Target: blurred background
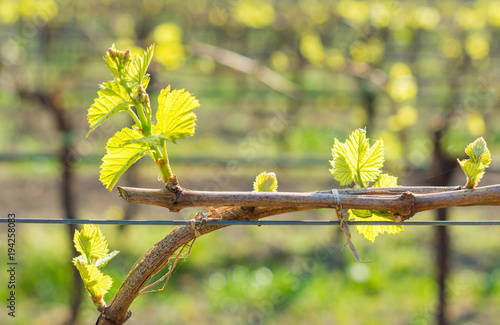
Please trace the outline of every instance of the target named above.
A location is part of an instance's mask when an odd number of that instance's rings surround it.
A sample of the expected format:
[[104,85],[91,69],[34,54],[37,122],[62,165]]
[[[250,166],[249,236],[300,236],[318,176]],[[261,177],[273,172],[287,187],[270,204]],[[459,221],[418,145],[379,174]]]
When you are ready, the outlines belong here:
[[[334,137],[342,141],[355,129],[366,127],[369,138],[384,140],[386,151],[385,171],[397,176],[401,185],[464,185],[465,179],[456,161],[468,143],[483,135],[492,151],[493,161],[481,185],[499,184],[500,121],[499,104],[500,1],[396,1],[244,0],[134,1],[0,0],[0,203],[3,219],[11,212],[19,218],[143,219],[191,219],[198,210],[192,208],[176,214],[161,208],[126,204],[115,191],[108,193],[99,181],[99,167],[108,137],[131,122],[127,114],[118,114],[83,140],[88,128],[86,112],[97,95],[98,84],[111,79],[102,57],[113,42],[119,50],[131,49],[134,54],[155,42],[155,55],[149,71],[153,79],[148,89],[155,110],[158,91],[168,86],[190,90],[201,102],[195,136],[168,147],[173,169],[184,188],[207,190],[251,190],[254,177],[263,170],[277,173],[280,191],[313,191],[338,187],[328,171]],[[141,295],[131,307],[133,314],[127,324],[494,324],[500,317],[500,230],[493,227],[408,227],[399,235],[379,236],[373,245],[353,231],[353,240],[362,258],[374,261],[370,264],[357,263],[348,250],[340,251],[346,240],[338,228],[324,227],[232,227],[198,238],[188,261],[179,264],[163,292]],[[0,318],[2,324],[94,324],[98,314],[74,273],[72,239],[75,226],[18,224],[16,257],[18,261],[17,313],[14,320],[3,307]],[[143,226],[101,226],[111,249],[122,251],[103,271],[115,279],[106,301],[110,300],[136,260],[173,227]],[[499,208],[471,207],[417,214],[414,219],[482,220],[499,218]],[[153,163],[146,158],[124,175],[117,185],[161,188]],[[336,219],[332,210],[320,210],[273,217],[279,219]],[[7,299],[7,272],[0,272],[0,301]],[[7,261],[6,226],[1,226],[2,261]]]

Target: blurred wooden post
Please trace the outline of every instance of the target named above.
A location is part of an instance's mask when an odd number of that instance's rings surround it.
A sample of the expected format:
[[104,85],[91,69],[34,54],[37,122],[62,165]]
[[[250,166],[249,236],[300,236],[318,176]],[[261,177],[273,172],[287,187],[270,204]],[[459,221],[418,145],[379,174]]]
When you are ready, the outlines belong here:
[[[60,192],[60,201],[65,215],[67,219],[76,219],[75,199],[74,190],[74,175],[73,170],[75,157],[74,156],[72,135],[73,127],[68,114],[60,102],[60,98],[56,92],[49,94],[37,91],[29,92],[23,89],[18,89],[19,97],[38,102],[41,108],[47,110],[51,115],[54,120],[61,139],[61,146],[59,156],[59,162],[61,167]],[[66,324],[74,324],[82,298],[82,291],[83,287],[79,272],[76,268],[73,268],[73,293],[71,296],[71,315]],[[68,238],[71,244],[73,241],[73,235],[76,229],[76,224],[68,224]],[[72,256],[78,255],[74,245],[70,245],[72,248]]]

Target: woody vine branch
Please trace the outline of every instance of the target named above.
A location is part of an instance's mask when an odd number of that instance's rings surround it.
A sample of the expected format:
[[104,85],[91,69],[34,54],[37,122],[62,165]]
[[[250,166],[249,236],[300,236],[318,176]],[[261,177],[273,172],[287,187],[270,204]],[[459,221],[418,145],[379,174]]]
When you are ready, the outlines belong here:
[[[430,210],[458,206],[489,205],[500,205],[500,184],[491,186],[479,187],[472,190],[460,187],[400,187],[356,189],[338,189],[343,208],[352,209],[385,210],[393,212],[393,220],[398,221],[406,220],[415,213]],[[305,193],[289,192],[222,192],[200,191],[181,189],[174,193],[168,189],[148,189],[125,187],[118,187],[121,196],[126,202],[161,206],[175,212],[188,207],[221,206],[252,206],[271,207],[275,206],[313,209],[324,208],[335,208],[335,202],[331,191],[322,191]]]

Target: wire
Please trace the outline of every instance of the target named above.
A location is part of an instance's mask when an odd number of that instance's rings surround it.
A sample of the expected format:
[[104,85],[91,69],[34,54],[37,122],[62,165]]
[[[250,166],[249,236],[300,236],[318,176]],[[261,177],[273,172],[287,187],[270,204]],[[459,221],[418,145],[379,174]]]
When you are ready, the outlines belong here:
[[[89,224],[112,225],[161,225],[168,226],[191,225],[191,220],[114,220],[92,219],[54,219],[32,218],[16,218],[14,222],[12,219],[0,218],[0,223],[16,223],[39,224]],[[428,221],[406,221],[402,223],[387,221],[345,221],[349,225],[382,225],[427,226],[500,226],[500,220],[453,221],[430,220]],[[275,226],[338,226],[340,221],[328,220],[274,220],[242,221],[217,220],[204,223],[207,225],[228,226],[232,225]],[[204,221],[195,218],[195,224],[200,224]]]

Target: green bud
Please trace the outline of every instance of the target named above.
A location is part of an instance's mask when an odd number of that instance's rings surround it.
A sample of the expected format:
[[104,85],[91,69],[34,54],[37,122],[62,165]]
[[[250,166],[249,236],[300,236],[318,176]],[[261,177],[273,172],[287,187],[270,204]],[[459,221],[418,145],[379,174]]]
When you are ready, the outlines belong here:
[[149,98],[149,96],[141,84],[140,86],[139,84],[137,94],[135,100],[136,98],[136,101],[149,107],[150,103]]

